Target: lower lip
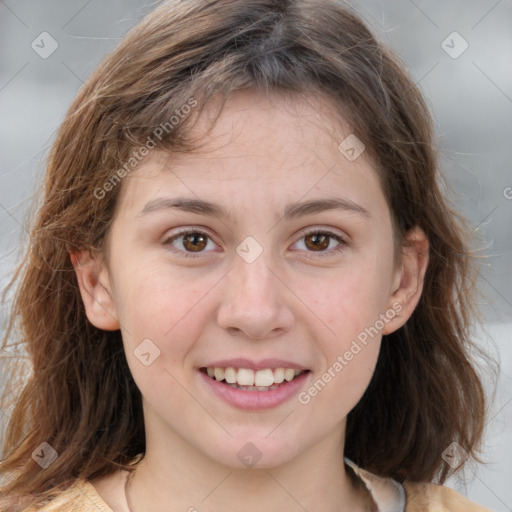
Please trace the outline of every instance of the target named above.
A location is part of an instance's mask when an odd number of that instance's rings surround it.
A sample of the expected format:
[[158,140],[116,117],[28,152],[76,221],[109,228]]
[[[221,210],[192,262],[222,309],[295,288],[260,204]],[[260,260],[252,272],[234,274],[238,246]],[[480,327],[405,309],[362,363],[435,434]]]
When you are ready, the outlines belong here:
[[203,380],[215,394],[229,404],[240,409],[253,410],[260,410],[273,408],[278,406],[297,394],[308,377],[310,372],[305,372],[300,375],[291,381],[282,383],[279,387],[268,391],[245,391],[241,389],[233,388],[221,382],[214,380],[201,371],[199,371],[200,375]]

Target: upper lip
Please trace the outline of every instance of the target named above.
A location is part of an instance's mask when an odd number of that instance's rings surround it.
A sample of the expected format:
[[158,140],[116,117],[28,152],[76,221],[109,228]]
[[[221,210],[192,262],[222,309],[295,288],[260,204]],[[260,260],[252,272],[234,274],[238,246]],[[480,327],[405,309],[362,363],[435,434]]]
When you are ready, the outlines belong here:
[[243,368],[256,370],[282,368],[289,368],[301,370],[307,370],[308,368],[298,363],[275,358],[259,360],[260,361],[251,360],[244,358],[236,358],[234,359],[225,359],[206,364],[200,367],[207,368],[225,368],[229,367],[238,368]]

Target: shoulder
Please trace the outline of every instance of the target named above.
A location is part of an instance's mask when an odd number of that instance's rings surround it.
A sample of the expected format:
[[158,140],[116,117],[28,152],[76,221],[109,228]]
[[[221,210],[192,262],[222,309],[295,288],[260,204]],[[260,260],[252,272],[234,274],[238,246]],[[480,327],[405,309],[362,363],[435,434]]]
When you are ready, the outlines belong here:
[[441,485],[429,483],[418,483],[404,482],[403,486],[406,492],[407,498],[406,512],[493,512],[488,509],[472,502],[459,493],[452,489]]
[[89,481],[83,480],[79,480],[67,489],[45,506],[37,509],[37,512],[114,512],[98,493],[96,489]]
[[431,483],[418,483],[405,481],[403,485],[388,477],[382,477],[364,470],[345,457],[346,464],[352,468],[357,476],[363,480],[380,510],[400,510],[406,512],[492,512],[491,510],[472,502],[462,495],[449,487]]
[[50,503],[42,508],[38,508],[36,512],[114,512],[112,511],[123,512],[129,510],[126,500],[124,490],[126,479],[129,473],[126,471],[119,471],[112,474],[99,478],[91,480],[78,480],[60,495],[52,500]]

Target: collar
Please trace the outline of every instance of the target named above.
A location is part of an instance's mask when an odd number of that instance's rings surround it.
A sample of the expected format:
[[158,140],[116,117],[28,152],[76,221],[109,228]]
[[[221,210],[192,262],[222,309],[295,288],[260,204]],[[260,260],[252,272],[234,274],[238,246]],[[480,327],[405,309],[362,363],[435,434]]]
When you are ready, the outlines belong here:
[[398,482],[391,478],[387,478],[376,475],[358,467],[357,465],[345,457],[346,464],[350,466],[359,479],[361,479],[370,493],[378,508],[378,512],[404,512],[406,501],[406,495],[404,487]]

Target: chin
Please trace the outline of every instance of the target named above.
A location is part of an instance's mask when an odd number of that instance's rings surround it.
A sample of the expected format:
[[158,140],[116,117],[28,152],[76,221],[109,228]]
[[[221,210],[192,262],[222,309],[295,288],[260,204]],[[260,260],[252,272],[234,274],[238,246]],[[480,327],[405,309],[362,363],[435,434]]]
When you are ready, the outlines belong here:
[[[291,461],[299,455],[299,451],[295,447],[300,446],[299,440],[295,440],[289,436],[280,436],[277,438],[264,438],[269,432],[267,428],[266,434],[238,436],[233,439],[230,439],[228,443],[224,445],[222,450],[208,451],[207,455],[218,463],[234,469],[272,469],[286,464]],[[222,446],[217,443],[216,448]]]

